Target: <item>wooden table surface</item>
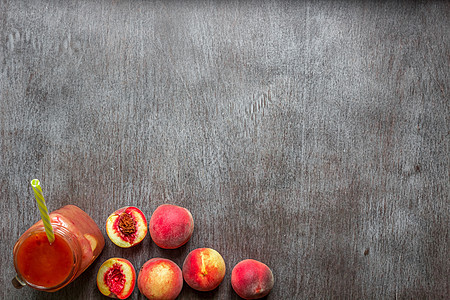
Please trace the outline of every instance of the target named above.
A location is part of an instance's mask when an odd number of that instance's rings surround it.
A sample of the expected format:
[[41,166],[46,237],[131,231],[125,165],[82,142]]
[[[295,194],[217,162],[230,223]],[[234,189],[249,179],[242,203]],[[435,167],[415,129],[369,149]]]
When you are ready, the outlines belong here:
[[[257,259],[272,267],[276,283],[268,299],[449,299],[449,228],[450,4],[445,1],[405,2],[303,1],[25,1],[0,0],[0,133],[1,285],[0,299],[103,299],[94,282],[100,264],[110,257],[127,257],[138,270],[148,258],[168,257],[181,266],[188,252],[199,247],[212,247],[221,253],[228,267],[223,283],[213,292],[200,293],[185,285],[178,299],[238,299],[230,284],[231,269],[240,259]],[[17,238],[39,218],[29,181],[39,177],[50,211],[70,203],[77,205],[90,214],[105,235],[106,245],[101,255],[83,275],[61,291],[49,294],[26,288],[15,290],[9,282],[15,274],[11,251]],[[108,215],[122,206],[139,206],[149,219],[155,208],[164,202],[188,207],[195,220],[195,232],[187,245],[177,250],[160,250],[148,235],[140,246],[126,250],[116,247],[107,237],[104,227]],[[131,299],[145,299],[136,287]]]

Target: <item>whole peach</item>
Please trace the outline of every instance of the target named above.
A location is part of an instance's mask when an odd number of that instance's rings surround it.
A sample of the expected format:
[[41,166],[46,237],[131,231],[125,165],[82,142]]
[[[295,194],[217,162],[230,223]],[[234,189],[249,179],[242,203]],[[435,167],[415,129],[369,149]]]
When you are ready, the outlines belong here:
[[231,276],[231,284],[236,293],[241,297],[245,299],[259,299],[269,294],[274,284],[274,279],[273,274],[269,267],[263,263],[252,259],[247,259],[240,262],[233,268]]
[[147,261],[141,268],[138,277],[138,287],[141,293],[145,295],[148,299],[157,300],[162,299],[167,300],[176,299],[183,287],[183,279],[181,269],[172,260],[161,258],[154,258]]
[[216,288],[222,281],[225,275],[226,268],[224,260],[220,254],[216,250],[209,248],[198,248],[189,253],[184,262],[182,270],[184,279],[189,286],[198,291],[210,291]]
[[160,247],[166,249],[174,249],[186,244],[191,237],[194,229],[194,222],[191,213],[185,208],[176,205],[164,204],[157,208],[152,215],[149,224],[149,230],[152,240]]

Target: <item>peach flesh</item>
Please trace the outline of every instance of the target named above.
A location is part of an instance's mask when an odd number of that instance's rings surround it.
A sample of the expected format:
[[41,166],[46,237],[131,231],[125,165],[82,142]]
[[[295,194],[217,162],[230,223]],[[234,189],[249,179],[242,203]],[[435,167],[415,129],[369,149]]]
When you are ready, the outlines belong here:
[[182,270],[184,279],[189,286],[198,291],[210,291],[218,287],[224,278],[226,269],[225,263],[221,255],[216,250],[209,248],[198,248],[189,253],[184,262]]
[[181,269],[172,261],[168,259],[158,258],[153,258],[146,262],[141,268],[138,277],[138,287],[141,293],[145,295],[149,299],[155,300],[162,299],[168,300],[169,299],[176,299],[183,287],[183,279]]
[[120,293],[123,289],[125,285],[126,280],[120,265],[116,263],[116,264],[113,265],[113,268],[109,269],[105,274],[103,279],[105,283],[108,287],[111,292],[112,293],[116,295]]
[[128,260],[120,258],[111,258],[104,262],[101,266],[98,272],[97,277],[97,285],[99,289],[102,294],[109,297],[114,298],[124,299],[130,296],[134,289],[136,279],[136,275],[135,270],[132,264]]
[[153,213],[149,223],[149,232],[154,242],[160,247],[164,249],[174,249],[186,244],[191,237],[194,229],[194,222],[191,213],[185,208],[175,205],[165,204],[158,207]]
[[269,267],[263,263],[252,259],[247,259],[240,262],[233,268],[231,276],[231,283],[234,290],[241,298],[248,299],[259,299],[269,294],[274,284],[274,279],[273,274]]
[[106,231],[108,236],[113,243],[120,247],[127,248],[135,245],[141,242],[147,234],[147,221],[142,211],[135,207],[125,207],[116,211],[109,216],[106,223]]

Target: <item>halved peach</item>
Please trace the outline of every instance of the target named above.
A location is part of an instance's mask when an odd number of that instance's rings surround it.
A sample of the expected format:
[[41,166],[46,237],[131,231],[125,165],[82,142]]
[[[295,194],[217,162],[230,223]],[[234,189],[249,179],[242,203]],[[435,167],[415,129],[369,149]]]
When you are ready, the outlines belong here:
[[98,288],[103,295],[113,298],[124,299],[130,296],[134,289],[136,281],[136,275],[135,270],[131,262],[125,259],[121,258],[110,258],[102,264],[98,271],[97,278],[97,284]]
[[118,246],[124,248],[128,248],[141,242],[145,237],[147,233],[147,221],[142,211],[135,207],[130,206],[128,207],[124,207],[116,211],[109,216],[106,223],[106,232],[111,241]]

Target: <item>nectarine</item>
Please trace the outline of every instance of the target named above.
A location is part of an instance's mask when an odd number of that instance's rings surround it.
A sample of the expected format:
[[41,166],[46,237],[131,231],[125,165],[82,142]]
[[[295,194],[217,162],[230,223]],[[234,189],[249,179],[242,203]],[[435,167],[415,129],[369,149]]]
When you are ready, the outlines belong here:
[[241,297],[245,299],[259,299],[269,294],[274,284],[274,279],[273,274],[269,267],[263,263],[252,259],[247,259],[240,262],[233,268],[231,276],[231,284],[236,293]]
[[141,242],[145,237],[147,233],[147,221],[142,211],[135,207],[124,207],[116,211],[109,216],[106,223],[106,232],[111,241],[119,247],[126,248],[133,246]]
[[135,286],[136,278],[135,270],[131,262],[125,259],[121,258],[111,258],[104,262],[99,269],[97,276],[97,285],[101,293],[104,295],[112,298],[125,299],[130,296],[133,291]]
[[224,260],[220,254],[216,250],[209,248],[199,248],[190,252],[185,259],[182,270],[184,279],[189,286],[198,291],[211,291],[220,285],[225,275],[226,268]]
[[160,247],[166,249],[174,249],[186,244],[191,237],[194,229],[194,222],[191,213],[185,208],[175,205],[165,204],[158,207],[151,216],[149,224],[149,232],[154,242]]
[[182,289],[183,283],[183,279],[181,270],[172,260],[161,258],[153,258],[145,263],[140,270],[138,277],[138,287],[141,293],[145,295],[148,299],[155,300],[169,300],[174,299],[178,296]]

